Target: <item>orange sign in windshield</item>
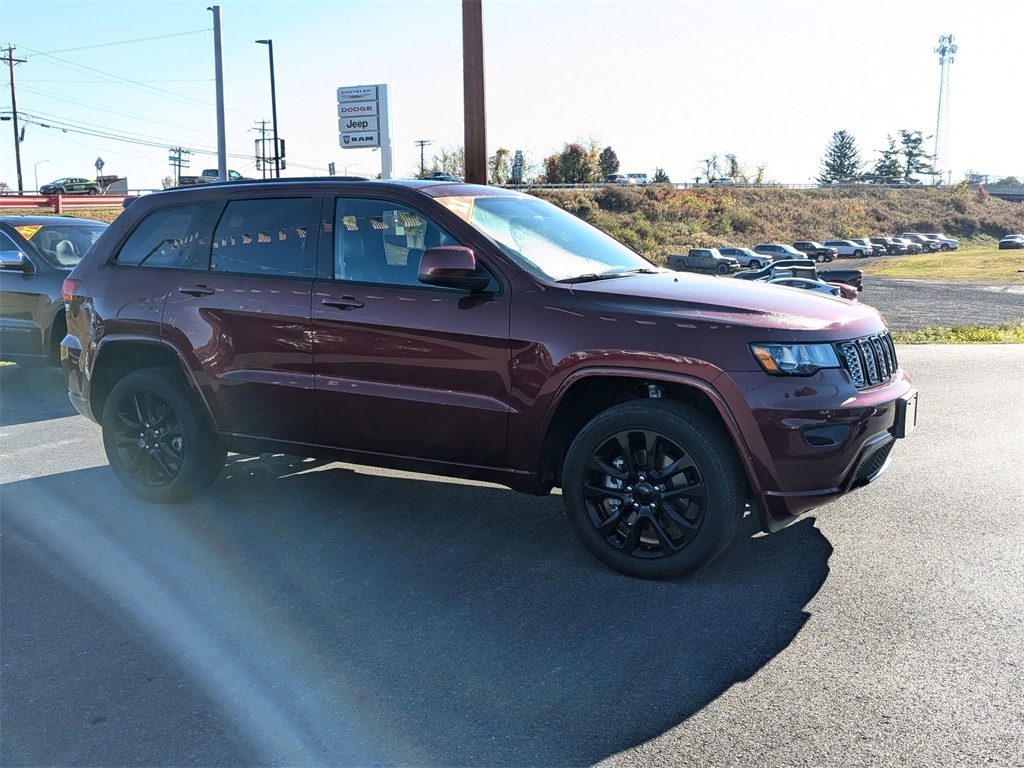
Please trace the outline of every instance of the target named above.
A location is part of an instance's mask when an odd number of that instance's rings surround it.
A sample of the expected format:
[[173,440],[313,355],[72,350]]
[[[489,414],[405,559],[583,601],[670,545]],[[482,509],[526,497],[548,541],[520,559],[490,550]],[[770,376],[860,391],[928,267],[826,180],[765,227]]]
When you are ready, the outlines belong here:
[[30,240],[42,227],[42,225],[24,225],[20,226],[16,226],[15,229],[19,234],[27,240]]
[[465,196],[452,196],[437,198],[437,202],[447,208],[453,213],[468,223],[471,219],[475,201],[475,197]]

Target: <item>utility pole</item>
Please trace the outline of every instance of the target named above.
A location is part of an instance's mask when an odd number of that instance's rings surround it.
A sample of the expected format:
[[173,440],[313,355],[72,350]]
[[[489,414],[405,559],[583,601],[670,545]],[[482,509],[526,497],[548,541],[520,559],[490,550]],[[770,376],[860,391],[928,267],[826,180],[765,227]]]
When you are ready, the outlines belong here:
[[486,134],[482,16],[482,0],[462,0],[463,22],[464,94],[465,181],[475,184],[487,184]]
[[218,155],[218,181],[227,181],[227,157],[225,119],[224,88],[221,23],[219,6],[212,6],[207,8],[213,13],[214,33],[216,111]]
[[420,147],[421,153],[421,161],[420,174],[422,178],[425,172],[424,147],[432,143],[432,140],[416,140],[414,143]]
[[175,185],[177,185],[180,178],[182,167],[188,167],[189,163],[187,158],[190,154],[190,150],[179,147],[169,149],[169,162],[172,168]]
[[15,152],[18,188],[19,194],[24,192],[20,147],[21,137],[18,122],[18,115],[16,101],[14,66],[17,63],[26,63],[25,59],[15,59],[13,55],[14,47],[9,45],[7,52],[6,60],[9,65],[10,73],[10,79],[13,125],[15,144]]

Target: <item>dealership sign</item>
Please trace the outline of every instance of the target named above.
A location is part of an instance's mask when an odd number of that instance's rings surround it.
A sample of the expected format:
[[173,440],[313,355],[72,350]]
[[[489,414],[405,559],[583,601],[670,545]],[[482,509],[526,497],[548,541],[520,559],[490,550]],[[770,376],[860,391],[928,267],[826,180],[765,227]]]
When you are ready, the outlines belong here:
[[337,95],[339,123],[339,143],[342,148],[361,148],[370,147],[375,148],[381,146],[378,120],[381,115],[381,106],[380,99],[381,91],[386,91],[386,86],[365,86],[343,87],[337,89]]
[[337,88],[337,104],[340,148],[347,149],[381,148],[382,178],[391,178],[391,126],[389,106],[389,86],[385,84],[341,87]]

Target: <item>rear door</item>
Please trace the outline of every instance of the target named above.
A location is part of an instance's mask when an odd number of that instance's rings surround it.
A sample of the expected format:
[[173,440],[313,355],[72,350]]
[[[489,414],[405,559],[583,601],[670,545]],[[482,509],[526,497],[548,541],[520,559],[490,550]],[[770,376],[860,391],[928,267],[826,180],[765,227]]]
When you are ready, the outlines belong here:
[[314,441],[313,361],[309,306],[316,261],[316,218],[322,201],[319,193],[292,194],[264,191],[219,202],[192,259],[194,269],[177,275],[164,305],[163,326],[166,337],[188,357],[218,423],[233,434],[307,443]]
[[353,450],[486,466],[504,466],[510,394],[509,294],[496,274],[481,259],[479,268],[493,276],[491,289],[481,294],[424,285],[418,281],[419,258],[427,247],[464,244],[437,221],[444,213],[430,214],[406,204],[390,201],[380,192],[378,197],[338,196],[325,207],[320,274],[312,295],[318,438],[322,444]]

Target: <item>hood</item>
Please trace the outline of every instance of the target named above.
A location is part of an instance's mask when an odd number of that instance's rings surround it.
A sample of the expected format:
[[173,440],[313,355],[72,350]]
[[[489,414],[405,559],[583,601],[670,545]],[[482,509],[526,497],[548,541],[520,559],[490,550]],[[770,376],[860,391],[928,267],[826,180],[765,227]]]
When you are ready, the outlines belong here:
[[679,272],[652,273],[572,285],[573,294],[582,301],[612,310],[638,314],[654,314],[688,320],[696,324],[741,326],[789,331],[833,331],[839,337],[854,336],[880,331],[885,325],[877,310],[859,303],[810,291],[727,277],[717,277]]

